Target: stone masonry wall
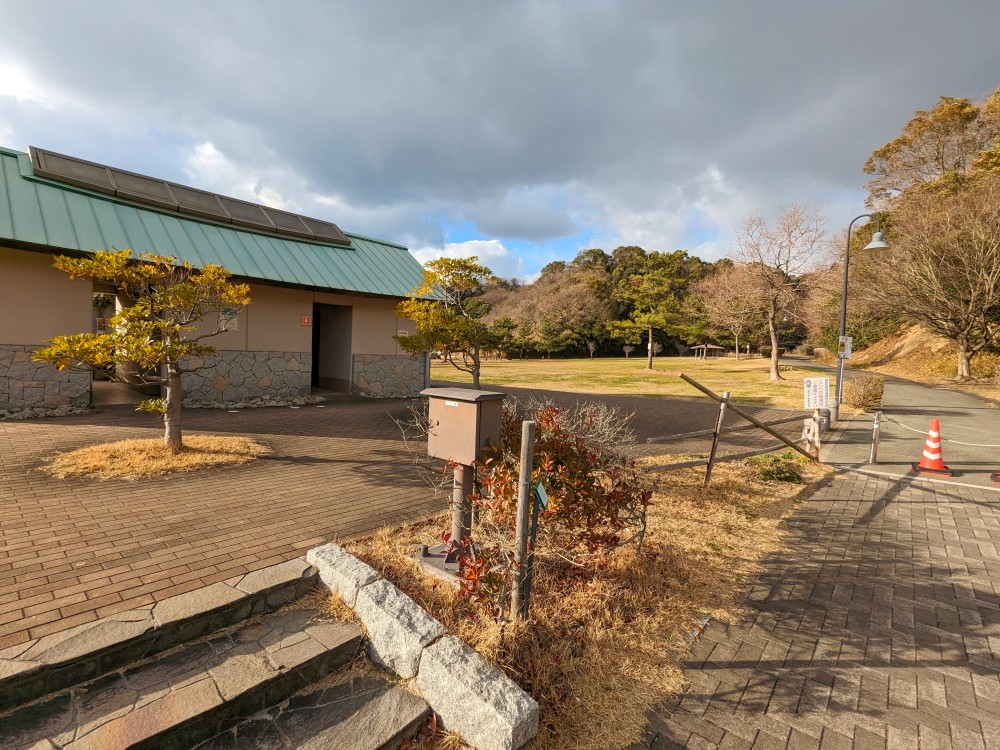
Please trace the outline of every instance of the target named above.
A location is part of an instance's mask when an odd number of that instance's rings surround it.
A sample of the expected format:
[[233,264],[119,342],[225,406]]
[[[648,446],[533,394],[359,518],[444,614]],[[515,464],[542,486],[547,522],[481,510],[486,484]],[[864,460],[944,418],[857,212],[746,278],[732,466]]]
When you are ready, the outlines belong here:
[[201,401],[235,402],[260,397],[286,398],[309,395],[311,387],[311,354],[307,352],[218,351],[203,358],[192,358],[185,366],[203,365],[197,372],[183,374],[182,382],[184,398]]
[[415,397],[425,386],[425,360],[423,356],[407,355],[384,355],[354,354],[353,361],[352,394],[377,398],[396,398]]
[[48,409],[73,406],[87,406],[90,401],[92,375],[88,372],[79,372],[67,370],[60,372],[50,365],[32,361],[32,355],[37,346],[0,344],[0,410],[10,411],[37,408]]

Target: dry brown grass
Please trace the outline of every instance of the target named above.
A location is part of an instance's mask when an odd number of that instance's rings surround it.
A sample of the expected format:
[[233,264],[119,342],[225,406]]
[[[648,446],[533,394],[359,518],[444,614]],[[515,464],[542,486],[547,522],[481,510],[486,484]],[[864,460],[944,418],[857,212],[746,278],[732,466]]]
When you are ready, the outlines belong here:
[[886,338],[855,354],[850,363],[854,367],[858,367],[919,382],[935,385],[943,385],[994,400],[1000,399],[1000,384],[996,376],[1000,362],[1000,353],[982,352],[973,357],[971,363],[972,381],[956,382],[957,363],[953,345],[945,338],[928,333],[919,326],[910,326],[903,329],[899,335]]
[[[641,737],[647,710],[680,691],[683,677],[676,659],[687,651],[688,637],[706,614],[732,622],[744,613],[743,595],[748,578],[761,569],[761,558],[782,548],[781,518],[810,487],[756,479],[750,466],[743,462],[717,465],[710,487],[702,489],[703,469],[682,470],[666,475],[649,511],[648,530],[641,554],[631,548],[619,551],[594,570],[583,571],[564,562],[549,560],[536,571],[530,623],[498,623],[494,611],[457,597],[454,587],[422,574],[413,557],[414,545],[434,543],[445,520],[385,530],[375,536],[347,544],[347,548],[379,570],[529,692],[541,703],[541,727],[532,749],[624,748]],[[825,467],[812,464],[801,467],[807,482],[816,482],[829,472]],[[649,458],[650,463],[663,463],[668,457]]]
[[162,439],[132,439],[109,443],[92,445],[57,455],[42,469],[59,478],[83,476],[105,479],[121,478],[135,480],[158,475],[207,469],[247,463],[269,452],[269,448],[252,439],[243,437],[204,435],[184,436],[182,449],[177,455],[165,450]]
[[[656,357],[653,370],[647,370],[645,357],[588,359],[538,359],[487,361],[482,363],[481,375],[483,387],[521,387],[568,393],[614,394],[636,396],[700,399],[704,397],[677,376],[682,371],[715,392],[729,390],[734,401],[788,408],[802,408],[802,379],[819,374],[807,366],[795,366],[782,370],[782,382],[769,382],[769,360],[758,357],[737,361],[733,358],[702,360],[692,357]],[[447,381],[471,382],[471,377],[443,361],[433,360],[430,377]]]

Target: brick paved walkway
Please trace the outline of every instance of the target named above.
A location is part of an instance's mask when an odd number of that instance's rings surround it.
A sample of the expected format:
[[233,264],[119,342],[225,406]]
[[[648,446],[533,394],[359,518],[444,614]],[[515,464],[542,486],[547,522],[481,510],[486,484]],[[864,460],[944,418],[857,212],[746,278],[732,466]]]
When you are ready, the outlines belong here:
[[[639,443],[629,447],[629,452],[637,456],[653,456],[663,454],[709,454],[711,436],[651,443],[646,443],[647,438],[674,435],[714,428],[719,409],[718,403],[701,396],[688,399],[647,397],[552,391],[504,387],[503,391],[520,398],[536,397],[547,398],[558,404],[571,404],[601,401],[632,417],[630,425]],[[735,454],[767,448],[781,447],[780,441],[758,429],[749,429],[722,434],[717,455]],[[764,421],[796,415],[807,418],[812,412],[787,410],[768,406],[740,404],[752,415]],[[775,427],[782,435],[798,441],[802,431],[802,422],[794,422]],[[745,420],[728,410],[724,422],[725,426],[748,425]],[[433,385],[454,386],[462,384],[445,381],[434,381]]]
[[255,409],[234,413],[210,410],[184,411],[185,431],[250,434],[271,446],[274,453],[248,466],[142,481],[56,480],[36,470],[46,456],[82,445],[130,437],[154,437],[163,433],[152,418],[118,406],[92,416],[0,423],[0,648],[296,557],[317,544],[366,532],[382,525],[443,510],[447,500],[437,498],[408,463],[398,429],[386,414],[406,415],[406,402],[345,399],[330,400],[325,407]]
[[[131,437],[157,437],[162,433],[154,420],[125,406],[104,408],[94,416],[33,421],[0,421],[0,649],[301,555],[305,549],[329,540],[365,533],[383,525],[444,510],[447,498],[435,498],[408,462],[397,428],[387,414],[406,417],[406,401],[374,401],[345,398],[330,400],[325,407],[254,409],[234,414],[211,410],[185,410],[185,431],[248,433],[272,446],[273,454],[246,467],[138,482],[54,479],[36,470],[47,456],[84,445]],[[711,428],[718,407],[710,401],[609,397],[604,400],[635,414],[634,427],[639,438]],[[648,454],[688,451],[708,453],[707,437],[681,443],[635,446],[638,452]],[[728,436],[720,452],[736,452],[761,445],[761,433],[752,430]],[[594,394],[548,394],[564,401],[594,401]]]
[[712,622],[683,665],[690,684],[685,694],[653,714],[644,748],[821,748],[866,749],[1000,748],[1000,493],[992,490],[840,473],[797,509],[788,521],[788,552],[773,558],[750,592],[751,614],[735,626]]

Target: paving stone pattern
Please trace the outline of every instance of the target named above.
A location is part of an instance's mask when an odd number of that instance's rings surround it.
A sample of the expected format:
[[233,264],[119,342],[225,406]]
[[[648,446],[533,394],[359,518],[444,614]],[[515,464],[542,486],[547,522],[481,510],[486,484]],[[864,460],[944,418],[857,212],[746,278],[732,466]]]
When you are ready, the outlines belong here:
[[36,470],[49,455],[84,445],[132,437],[160,437],[163,429],[154,417],[136,413],[129,407],[112,407],[87,416],[0,423],[0,649],[173,596],[301,556],[311,547],[367,532],[386,524],[424,517],[447,508],[447,498],[436,496],[413,469],[391,416],[406,417],[408,402],[342,397],[319,407],[247,409],[238,413],[210,410],[184,411],[185,431],[252,435],[270,446],[273,453],[249,466],[141,481],[56,480]]
[[[277,684],[293,686],[286,696],[355,656],[362,640],[356,627],[322,616],[312,609],[268,615],[182,646],[146,662],[116,670],[89,682],[0,716],[0,747],[12,749],[29,748],[46,740],[65,750],[107,750],[165,735],[157,747],[191,747],[183,738],[201,735],[198,741],[218,732],[212,712],[225,706],[225,717],[254,714],[271,693],[282,690]],[[195,722],[189,730],[183,727],[184,722]]]
[[32,355],[37,346],[0,344],[0,411],[31,409],[35,408],[50,409],[77,406],[86,406],[90,400],[90,374],[66,370],[62,372],[48,364],[32,361]]
[[[447,508],[447,497],[436,497],[413,469],[393,418],[407,419],[409,401],[335,397],[319,407],[246,409],[236,413],[212,410],[184,410],[184,430],[254,436],[273,448],[271,455],[245,467],[141,481],[55,480],[37,469],[51,455],[93,443],[162,435],[158,421],[127,406],[102,407],[90,415],[25,422],[0,422],[0,649],[157,601],[299,556],[312,547],[366,533],[383,525],[426,516]],[[633,425],[639,439],[712,427],[718,407],[708,400],[648,399],[610,396],[603,400],[635,416]],[[738,452],[768,444],[756,429],[727,436],[719,452]],[[649,454],[689,450],[707,453],[708,441],[702,438],[680,444],[635,446],[637,451]],[[567,402],[595,400],[593,394],[533,392]],[[780,411],[758,410],[764,417]]]
[[[640,397],[621,395],[608,395],[515,388],[497,388],[520,399],[547,399],[559,405],[569,405],[599,401],[618,409],[623,416],[631,415],[630,427],[638,439],[635,444],[622,447],[626,453],[638,457],[693,454],[707,456],[710,450],[711,436],[648,443],[647,439],[713,429],[718,415],[719,404],[706,397],[686,399]],[[760,429],[751,429],[723,433],[720,439],[717,456],[784,447],[780,442]],[[812,412],[782,409],[773,407],[741,404],[744,409],[757,419],[765,421],[793,416],[808,417]],[[798,440],[802,432],[802,422],[795,421],[773,428],[789,439]],[[749,423],[730,410],[725,415],[724,426],[743,426]],[[431,386],[456,386],[461,384],[448,381],[433,381]],[[483,389],[492,390],[488,384]]]
[[788,521],[787,552],[771,557],[749,593],[750,614],[734,626],[712,621],[683,664],[689,686],[684,694],[652,714],[646,740],[635,748],[835,748],[844,750],[962,748],[983,750],[1000,747],[1000,518],[1000,492],[909,480],[891,480],[843,472],[797,509]]

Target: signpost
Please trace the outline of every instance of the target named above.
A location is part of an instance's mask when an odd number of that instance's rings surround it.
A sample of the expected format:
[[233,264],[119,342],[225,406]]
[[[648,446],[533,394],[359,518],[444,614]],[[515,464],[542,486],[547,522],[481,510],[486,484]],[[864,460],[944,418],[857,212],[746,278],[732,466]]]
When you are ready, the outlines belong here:
[[853,339],[849,336],[840,336],[838,343],[838,359],[850,359],[852,354],[852,347]]

